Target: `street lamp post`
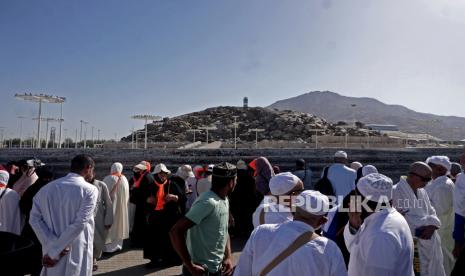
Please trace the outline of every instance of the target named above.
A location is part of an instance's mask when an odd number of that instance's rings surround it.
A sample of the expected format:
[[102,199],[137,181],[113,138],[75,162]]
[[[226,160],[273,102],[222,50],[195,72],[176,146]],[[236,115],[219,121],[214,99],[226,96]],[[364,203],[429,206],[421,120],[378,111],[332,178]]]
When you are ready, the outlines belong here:
[[198,128],[201,129],[206,130],[206,144],[210,143],[209,142],[209,130],[214,130],[218,129],[214,126],[206,126]]
[[19,135],[19,148],[22,148],[22,123],[23,119],[27,118],[23,116],[21,116],[16,117],[20,120]]
[[236,151],[237,147],[237,128],[238,124],[237,123],[237,118],[240,116],[232,116],[234,119],[234,148]]
[[266,129],[253,128],[255,129],[250,129],[247,131],[251,132],[255,132],[256,139],[254,140],[256,140],[255,143],[255,147],[257,150],[258,146],[258,133],[260,132],[264,132],[265,130]]
[[65,97],[61,97],[49,95],[41,94],[23,93],[25,94],[15,94],[15,97],[22,100],[39,103],[38,121],[37,132],[37,144],[36,148],[40,148],[41,147],[40,138],[41,122],[42,114],[42,103],[58,103],[62,104],[66,99]]
[[79,148],[78,147],[78,133],[77,135],[78,131],[76,127],[75,132],[75,149]]
[[318,132],[321,131],[325,131],[325,129],[310,129],[314,131],[315,131],[315,149],[318,149]]
[[130,118],[134,119],[145,120],[145,134],[144,149],[147,149],[147,129],[148,120],[157,121],[163,119],[159,116],[151,115],[134,115]]
[[84,136],[84,146],[83,146],[85,150],[87,147],[87,125],[89,124],[88,122],[84,122],[85,127]]
[[197,129],[189,129],[186,131],[191,132],[193,132],[193,143],[197,142],[196,141],[196,132],[201,130]]

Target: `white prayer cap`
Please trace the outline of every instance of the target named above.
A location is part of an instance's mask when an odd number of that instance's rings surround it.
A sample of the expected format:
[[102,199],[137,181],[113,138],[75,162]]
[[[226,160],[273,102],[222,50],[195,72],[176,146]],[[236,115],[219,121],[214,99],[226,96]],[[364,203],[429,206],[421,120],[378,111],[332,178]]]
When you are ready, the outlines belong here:
[[169,174],[171,173],[171,171],[167,169],[167,167],[162,163],[158,164],[157,164],[154,170],[154,174],[159,174],[157,173],[163,172]]
[[447,171],[450,171],[451,167],[451,163],[448,156],[432,156],[428,158],[427,157],[426,163],[429,164],[431,163],[437,165],[441,166],[447,169]]
[[8,172],[4,170],[0,170],[0,184],[7,185],[9,180],[9,174]]
[[242,160],[240,160],[238,161],[236,166],[238,170],[247,170],[248,167],[247,166],[246,162]]
[[300,180],[298,177],[293,174],[289,172],[283,172],[285,173],[280,173],[276,175],[271,178],[269,184],[270,190],[273,195],[285,195],[299,184]]
[[143,160],[142,162],[141,162],[133,167],[135,168],[133,169],[137,169],[143,171],[147,170],[147,167],[145,163],[144,162]]
[[184,179],[187,179],[189,177],[194,177],[194,174],[191,166],[187,164],[179,167],[176,173],[179,176]]
[[123,165],[121,163],[117,162],[116,162],[112,164],[111,169],[111,173],[122,173],[123,169]]
[[362,168],[362,176],[366,176],[373,173],[378,173],[378,171],[376,167],[372,165],[367,165]]
[[357,185],[357,188],[362,195],[372,201],[378,202],[382,202],[382,197],[387,197],[388,201],[392,199],[393,184],[392,180],[388,177],[382,174],[376,173],[372,173],[365,176],[360,179]]
[[308,213],[319,216],[327,214],[330,208],[329,200],[327,196],[322,194],[318,191],[310,190],[304,190],[298,197],[302,199],[300,202],[305,205],[298,205],[301,209]]
[[343,158],[347,159],[347,153],[343,151],[337,151],[334,156],[334,157],[339,158]]
[[363,166],[360,162],[354,161],[356,162],[352,162],[350,165],[350,169],[351,167],[352,169],[357,171],[359,168],[363,167]]

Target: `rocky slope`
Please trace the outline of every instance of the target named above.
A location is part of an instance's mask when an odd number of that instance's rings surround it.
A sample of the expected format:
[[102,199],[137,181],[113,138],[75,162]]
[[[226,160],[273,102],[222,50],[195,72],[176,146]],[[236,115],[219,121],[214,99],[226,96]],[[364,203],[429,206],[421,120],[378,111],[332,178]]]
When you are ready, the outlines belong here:
[[[291,111],[281,111],[258,107],[250,107],[247,109],[240,107],[215,107],[201,111],[170,118],[164,118],[163,121],[153,123],[148,125],[148,137],[149,141],[160,142],[184,142],[193,141],[193,133],[188,130],[198,129],[204,126],[213,126],[218,129],[209,131],[209,141],[233,141],[234,137],[234,120],[233,116],[238,116],[237,121],[238,122],[237,133],[238,141],[255,141],[255,132],[249,132],[248,129],[259,128],[265,131],[259,134],[260,139],[266,139],[290,141],[310,142],[312,135],[315,135],[315,129],[323,129],[322,131],[318,131],[319,135],[329,134],[339,136],[343,136],[347,131],[352,136],[366,136],[366,132],[357,128],[351,128],[347,129],[330,123],[323,119],[307,113]],[[196,133],[196,140],[206,141],[206,137],[205,130]],[[130,135],[121,139],[124,141],[130,142],[132,138]],[[143,137],[140,133],[138,137]]]

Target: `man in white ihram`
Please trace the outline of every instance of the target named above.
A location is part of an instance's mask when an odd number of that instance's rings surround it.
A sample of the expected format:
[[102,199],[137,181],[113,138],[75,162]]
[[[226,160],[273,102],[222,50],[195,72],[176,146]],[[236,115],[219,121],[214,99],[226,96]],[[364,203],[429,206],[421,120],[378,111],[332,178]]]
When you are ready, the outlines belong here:
[[437,230],[441,227],[441,223],[430,201],[427,193],[424,188],[427,183],[431,180],[432,170],[425,162],[415,162],[410,167],[407,177],[402,177],[393,190],[393,197],[392,204],[405,218],[409,225],[411,233],[414,237],[415,246],[418,250],[419,266],[416,266],[416,272],[418,272],[423,276],[446,276],[443,264],[443,254],[441,248],[441,241]]
[[96,187],[86,182],[84,178],[92,174],[94,169],[94,162],[89,155],[78,155],[71,160],[71,172],[67,175],[50,183],[40,190],[34,198],[29,222],[42,245],[43,255],[43,267],[41,275],[74,276],[79,275],[92,275],[93,258],[94,212],[98,195],[98,191]]
[[[348,157],[346,152],[342,151],[337,151],[334,156],[334,164],[329,167],[327,176],[332,185],[334,193],[339,203],[339,199],[343,198],[352,191],[355,187],[355,181],[357,177],[356,175],[356,171],[348,167],[347,168],[348,161]],[[324,170],[320,176],[323,177],[324,174]]]
[[288,196],[298,194],[304,190],[304,183],[296,176],[289,172],[285,172],[276,175],[271,178],[269,183],[270,191],[270,195],[266,195],[261,203],[257,208],[252,217],[254,228],[256,228],[260,225],[265,224],[277,224],[287,222],[293,220],[293,215],[289,207],[280,204],[279,197],[282,196]]
[[426,185],[425,189],[432,204],[441,223],[441,228],[437,231],[440,237],[443,256],[443,262],[446,275],[450,275],[455,264],[455,260],[452,252],[454,248],[454,240],[451,233],[453,232],[455,215],[453,206],[454,188],[454,183],[447,175],[451,168],[451,162],[447,156],[431,156],[425,161],[432,168],[432,180]]
[[[413,241],[409,226],[404,218],[400,213],[390,206],[390,202],[392,198],[393,183],[391,179],[381,174],[373,173],[361,178],[357,185],[356,192],[357,196],[351,197],[351,203],[349,215],[349,221],[344,230],[344,237],[347,248],[351,254],[348,269],[348,276],[413,276],[413,258],[414,254]],[[362,206],[357,206],[357,198],[363,202]]]
[[265,224],[260,226],[253,231],[242,253],[234,274],[239,276],[260,275],[278,276],[285,275],[308,275],[331,276],[346,276],[347,272],[341,251],[333,241],[315,234],[315,230],[321,227],[327,220],[326,215],[329,208],[329,198],[317,191],[307,190],[297,196],[294,220],[280,224]]

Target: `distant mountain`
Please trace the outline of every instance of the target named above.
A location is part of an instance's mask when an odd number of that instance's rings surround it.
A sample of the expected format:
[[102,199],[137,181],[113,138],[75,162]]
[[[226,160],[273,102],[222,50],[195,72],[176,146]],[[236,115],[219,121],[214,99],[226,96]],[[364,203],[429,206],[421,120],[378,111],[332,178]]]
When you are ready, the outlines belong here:
[[348,97],[329,91],[314,91],[295,97],[278,101],[268,107],[280,110],[290,110],[309,113],[332,122],[344,121],[349,122],[359,121],[365,124],[390,124],[397,125],[401,131],[416,133],[427,133],[445,140],[453,139],[456,140],[461,140],[465,138],[465,118],[453,116],[442,116],[417,112],[400,105],[389,105],[372,98],[366,98]]

